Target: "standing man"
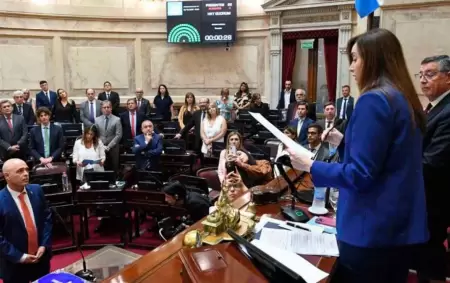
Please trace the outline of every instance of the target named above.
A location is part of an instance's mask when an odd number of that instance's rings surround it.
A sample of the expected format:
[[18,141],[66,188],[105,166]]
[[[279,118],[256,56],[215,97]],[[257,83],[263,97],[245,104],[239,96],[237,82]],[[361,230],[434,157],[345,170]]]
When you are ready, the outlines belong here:
[[194,145],[194,151],[201,156],[202,139],[201,138],[200,130],[203,119],[207,117],[207,109],[210,102],[208,98],[201,98],[199,101],[199,110],[196,110],[193,114],[193,116],[181,131],[175,136],[175,140],[187,135],[190,130],[194,127],[195,136]]
[[24,116],[12,114],[12,103],[8,100],[4,100],[0,102],[2,114],[0,117],[0,156],[3,161],[12,158],[19,158],[25,160],[28,147],[28,131],[26,123],[23,117]]
[[163,149],[163,142],[161,137],[154,132],[153,122],[146,120],[142,122],[142,134],[135,137],[134,141],[134,145],[132,151],[136,157],[136,167],[140,170],[146,170],[153,171],[159,169],[159,162]]
[[420,71],[417,76],[420,80],[421,88],[424,95],[428,98],[429,102],[425,110],[427,117],[427,130],[424,137],[423,148],[423,172],[427,202],[428,222],[430,238],[424,249],[424,254],[420,255],[422,262],[418,269],[419,282],[433,282],[431,280],[436,280],[439,282],[445,282],[446,274],[446,250],[444,244],[447,234],[447,229],[450,225],[450,215],[448,211],[448,202],[450,199],[450,168],[450,57],[445,55],[431,57],[425,58],[421,63]]
[[104,85],[104,92],[98,94],[98,100],[103,101],[107,100],[111,102],[112,106],[112,114],[116,116],[119,116],[120,98],[119,94],[116,92],[112,91],[112,86],[110,82],[105,80]]
[[35,116],[34,111],[31,104],[25,103],[24,100],[24,94],[22,91],[18,90],[13,93],[13,98],[15,102],[13,105],[13,114],[20,115],[22,115],[27,125],[34,125],[35,121]]
[[135,137],[142,134],[141,127],[143,121],[146,120],[146,116],[143,114],[137,111],[137,106],[136,99],[132,98],[127,100],[127,111],[120,114],[120,118],[123,131],[122,136],[122,143],[124,144],[128,140],[134,140]]
[[285,83],[285,89],[281,91],[280,96],[277,107],[277,109],[282,110],[287,110],[288,107],[290,103],[294,103],[296,101],[295,96],[295,89],[292,88],[292,82],[289,80],[288,79]]
[[56,101],[57,97],[57,96],[56,92],[49,90],[47,81],[43,80],[39,82],[41,90],[40,92],[36,94],[36,109],[40,107],[47,107],[48,109],[52,109]]
[[303,145],[307,144],[308,140],[307,139],[307,134],[309,125],[313,123],[313,121],[307,117],[308,109],[308,105],[306,102],[302,101],[298,103],[297,112],[297,116],[299,117],[295,119],[290,122],[289,126],[295,129],[296,129],[297,137],[297,141],[302,145]]
[[137,111],[143,114],[144,114],[147,119],[150,118],[151,106],[151,105],[150,101],[144,98],[143,97],[144,92],[142,88],[137,88],[135,92],[136,97]]
[[295,96],[296,102],[290,103],[288,107],[286,121],[288,123],[293,120],[293,119],[298,118],[297,111],[298,104],[303,101],[308,103],[308,112],[307,117],[314,121],[316,121],[317,117],[316,116],[316,104],[315,102],[311,103],[308,102],[307,96],[305,90],[301,89],[297,89],[296,91],[295,89]]
[[10,159],[3,164],[3,173],[8,186],[0,191],[0,267],[2,271],[3,279],[3,283],[28,283],[36,280],[50,272],[51,247],[52,227],[52,219],[51,212],[47,205],[44,194],[40,186],[35,184],[28,184],[29,180],[29,170],[27,164],[23,161],[19,159]]
[[336,105],[338,116],[341,119],[349,120],[352,114],[354,107],[354,98],[350,96],[350,86],[346,85],[345,84],[342,88],[342,93],[343,97],[339,98],[336,103]]
[[85,129],[91,127],[94,123],[95,125],[95,119],[101,115],[102,114],[101,109],[101,103],[99,100],[95,99],[95,92],[93,89],[89,88],[90,89],[86,89],[86,91],[87,101],[85,101],[80,104],[80,119],[83,124]]
[[121,124],[120,119],[112,114],[112,105],[110,101],[107,100],[102,102],[102,106],[101,106],[103,115],[100,116],[95,119],[95,123],[99,132],[99,136],[101,140],[105,146],[105,150],[106,156],[105,166],[107,170],[112,170],[119,173],[119,143],[122,137],[122,128]]

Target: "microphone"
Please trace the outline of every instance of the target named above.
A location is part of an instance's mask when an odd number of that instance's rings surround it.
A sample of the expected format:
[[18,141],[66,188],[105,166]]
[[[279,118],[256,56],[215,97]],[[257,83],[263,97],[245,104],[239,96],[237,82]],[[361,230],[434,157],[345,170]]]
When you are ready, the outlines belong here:
[[[77,239],[76,246],[76,247],[81,256],[82,260],[83,269],[75,273],[76,276],[80,277],[80,278],[90,282],[94,282],[96,281],[96,277],[94,275],[93,271],[87,269],[87,267],[84,255],[79,245],[78,241]],[[65,231],[73,238],[72,234],[66,225],[63,219],[59,213],[58,213],[54,207],[50,206],[49,207],[55,216],[56,215],[58,219],[62,224],[64,228]]]
[[338,118],[335,122],[331,128],[327,133],[324,138],[325,141],[326,139],[332,130],[336,128],[337,127],[338,127],[344,123],[345,119],[343,119]]

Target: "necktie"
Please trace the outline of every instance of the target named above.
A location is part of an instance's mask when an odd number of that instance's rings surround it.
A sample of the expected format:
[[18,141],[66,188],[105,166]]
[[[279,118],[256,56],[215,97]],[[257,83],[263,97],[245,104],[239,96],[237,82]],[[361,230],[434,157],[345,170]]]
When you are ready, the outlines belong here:
[[48,127],[44,127],[44,144],[45,158],[49,157],[50,153],[50,142],[49,133],[49,129]]
[[347,98],[344,98],[343,106],[341,112],[340,118],[342,119],[346,119],[346,112],[347,102]]
[[38,238],[36,228],[33,222],[32,216],[30,211],[26,203],[24,198],[25,198],[26,193],[24,190],[18,197],[20,202],[20,206],[23,214],[25,227],[28,235],[28,249],[27,253],[35,255],[38,249]]
[[331,122],[333,121],[327,121],[327,127],[328,129],[331,125]]
[[50,99],[49,92],[46,92],[45,94],[48,99],[49,103],[50,101]]
[[95,123],[95,116],[94,111],[93,102],[90,102],[90,115],[89,120],[93,123]]
[[313,153],[317,152],[316,151],[316,149],[314,148],[310,148],[310,151]]
[[138,100],[138,109],[141,105],[141,100]]
[[106,95],[106,99],[109,100],[110,94],[108,92]]
[[426,115],[427,114],[430,112],[430,111],[432,107],[432,105],[430,102],[425,109],[424,111]]
[[19,115],[23,115],[22,109],[22,105],[18,105],[18,111]]
[[299,119],[297,129],[297,136],[299,137],[300,135],[303,122],[303,120],[301,119]]
[[105,132],[106,132],[108,127],[109,119],[106,115],[105,117]]
[[135,136],[135,113],[133,112],[131,112],[131,132],[133,139]]
[[201,117],[202,122],[205,117],[205,111],[203,111]]
[[10,117],[8,118],[7,119],[8,125],[11,132],[12,132],[13,128],[11,117]]

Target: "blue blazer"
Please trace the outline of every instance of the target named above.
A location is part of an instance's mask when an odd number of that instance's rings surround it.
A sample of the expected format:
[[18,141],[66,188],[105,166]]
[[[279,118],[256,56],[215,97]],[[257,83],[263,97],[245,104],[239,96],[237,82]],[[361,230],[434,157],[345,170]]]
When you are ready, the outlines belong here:
[[311,173],[315,187],[336,187],[340,189],[337,218],[337,236],[340,241],[359,247],[390,247],[421,243],[428,241],[427,215],[422,170],[422,142],[423,136],[418,127],[413,127],[407,102],[401,93],[393,89],[389,89],[387,97],[379,91],[372,90],[360,96],[346,130],[345,135],[344,157],[342,163],[328,163],[316,161],[312,164]]
[[[300,130],[300,134],[297,138],[298,144],[299,142],[302,146],[303,145],[307,144],[307,130],[310,124],[315,123],[310,118],[306,117],[303,122],[301,132]],[[297,119],[293,119],[289,124],[289,126],[294,128],[297,134],[298,131],[297,128],[298,126],[299,118],[295,118]]]
[[52,109],[54,104],[55,104],[57,97],[57,96],[56,92],[49,90],[50,96],[50,102],[48,99],[42,91],[36,94],[36,109],[40,107],[46,107],[50,110]]
[[[61,155],[64,145],[64,140],[62,128],[59,126],[54,124],[50,124],[50,156],[52,156],[54,161],[58,161],[61,157]],[[44,140],[42,134],[42,128],[40,125],[32,128],[30,132],[30,146],[31,154],[37,162],[41,157],[45,157]]]
[[147,144],[145,142],[145,138],[143,134],[136,136],[134,140],[134,145],[132,151],[136,157],[136,165],[138,169],[143,170],[147,168],[152,170],[157,169],[159,164],[159,160],[163,150],[163,143],[162,139],[159,134],[153,132],[153,136],[151,142]]
[[[12,272],[4,265],[19,263],[22,256],[27,252],[28,246],[27,233],[23,219],[16,204],[7,188],[6,187],[0,191],[0,253],[2,273],[4,278],[8,278],[8,272]],[[44,246],[49,260],[51,253],[52,221],[52,217],[51,212],[48,206],[43,192],[40,185],[34,184],[30,184],[25,187],[33,210],[38,236],[38,240],[39,246]]]

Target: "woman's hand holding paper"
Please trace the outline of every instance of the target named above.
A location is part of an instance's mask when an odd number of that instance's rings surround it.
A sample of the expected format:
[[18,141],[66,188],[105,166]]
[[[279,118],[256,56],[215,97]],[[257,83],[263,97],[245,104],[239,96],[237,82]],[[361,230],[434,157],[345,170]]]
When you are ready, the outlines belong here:
[[286,148],[289,153],[292,165],[295,169],[302,171],[310,172],[310,171],[313,161],[311,158],[311,156],[304,151],[298,151],[294,150],[291,148]]

